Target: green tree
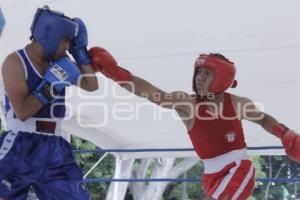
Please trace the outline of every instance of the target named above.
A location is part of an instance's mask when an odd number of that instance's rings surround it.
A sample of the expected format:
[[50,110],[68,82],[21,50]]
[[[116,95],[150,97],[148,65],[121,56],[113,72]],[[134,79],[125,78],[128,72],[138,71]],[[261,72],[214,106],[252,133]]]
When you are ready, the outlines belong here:
[[[112,178],[114,171],[115,165],[114,158],[112,155],[108,154],[102,162],[89,174],[87,178]],[[103,153],[80,153],[76,154],[75,155],[75,159],[82,170],[84,174],[87,173],[90,168],[105,154]],[[88,183],[86,184],[89,191],[92,197],[92,199],[99,200],[103,200],[105,199],[107,190],[110,183],[106,182],[103,182],[99,183]],[[84,150],[91,149],[96,149],[97,147],[91,143],[79,138],[72,136],[71,143],[73,149],[82,149],[80,150],[86,149]]]
[[[181,182],[174,182],[169,185],[166,190],[164,194],[164,199],[167,200],[182,199],[183,195],[182,190],[183,192],[183,185],[185,185]],[[188,198],[189,199],[193,200],[194,199],[204,199],[204,194],[202,190],[202,187],[201,182],[187,182],[186,187]],[[188,170],[186,174],[186,178],[200,178],[203,173],[203,164],[202,162],[198,162],[195,166]],[[181,160],[182,159],[177,159],[177,162]],[[185,178],[182,175],[181,178]]]

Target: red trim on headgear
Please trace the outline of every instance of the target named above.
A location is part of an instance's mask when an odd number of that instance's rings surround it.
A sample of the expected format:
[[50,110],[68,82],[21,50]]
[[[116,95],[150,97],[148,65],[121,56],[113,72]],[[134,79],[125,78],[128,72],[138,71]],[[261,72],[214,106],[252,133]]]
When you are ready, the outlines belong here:
[[196,59],[195,66],[194,78],[197,72],[197,68],[204,67],[209,69],[213,71],[214,75],[212,83],[209,89],[209,92],[213,93],[217,93],[226,91],[230,86],[236,87],[237,83],[235,79],[236,69],[233,62],[231,62],[228,60],[215,55],[209,54],[210,55],[204,54],[202,54]]

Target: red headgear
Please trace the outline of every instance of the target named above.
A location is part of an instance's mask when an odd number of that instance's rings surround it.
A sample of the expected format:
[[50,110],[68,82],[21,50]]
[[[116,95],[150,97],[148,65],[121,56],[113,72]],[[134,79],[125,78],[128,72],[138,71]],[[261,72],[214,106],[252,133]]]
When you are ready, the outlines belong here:
[[209,92],[214,93],[224,92],[226,90],[230,87],[236,87],[237,85],[235,78],[236,69],[233,62],[230,61],[221,55],[219,54],[211,54],[207,55],[205,54],[201,54],[197,59],[195,63],[195,67],[193,79],[193,89],[195,92],[197,91],[195,83],[195,78],[197,71],[198,68],[203,67],[207,68],[213,71],[214,74],[213,79],[211,85],[209,89]]

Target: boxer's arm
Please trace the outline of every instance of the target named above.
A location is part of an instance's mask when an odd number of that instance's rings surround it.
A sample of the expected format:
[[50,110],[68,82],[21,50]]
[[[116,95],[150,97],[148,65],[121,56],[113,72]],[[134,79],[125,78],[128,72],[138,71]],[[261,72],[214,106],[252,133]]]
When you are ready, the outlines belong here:
[[123,85],[124,88],[138,96],[145,98],[161,107],[169,109],[175,109],[178,114],[188,129],[190,125],[191,121],[194,117],[194,101],[192,97],[188,94],[184,92],[180,91],[176,91],[168,93],[156,87],[147,81],[137,76],[133,76],[131,84]]
[[121,67],[119,67],[117,62],[113,56],[105,49],[101,47],[94,47],[89,50],[89,54],[91,58],[93,67],[96,72],[100,71],[104,75],[109,78],[113,80],[129,91],[141,97],[145,98],[154,103],[162,107],[172,109],[176,109],[177,111],[186,110],[188,111],[190,107],[192,107],[190,95],[183,92],[174,92],[168,93],[156,87],[150,83],[143,79],[133,75],[127,70]]
[[91,91],[90,92],[94,91],[98,89],[98,84],[96,76],[92,66],[89,64],[84,65],[84,64],[80,66],[81,75],[79,79],[79,87],[87,91]]
[[141,78],[136,76],[132,76],[132,80],[129,84],[123,85],[124,88],[138,96],[145,98],[154,103],[162,107],[172,109],[181,110],[185,110],[191,106],[192,101],[190,95],[184,92],[180,91],[176,91],[168,93],[156,87],[147,81]]
[[4,84],[4,88],[6,93],[15,112],[17,117],[18,118],[23,121],[37,113],[44,105],[34,96],[30,94],[25,78],[24,71],[21,61],[17,55],[14,53],[8,56],[5,60],[2,67],[2,73]]
[[244,114],[243,118],[258,124],[260,125],[267,131],[273,135],[279,138],[284,147],[286,153],[289,158],[295,162],[300,163],[300,138],[299,134],[292,130],[291,130],[282,124],[279,123],[275,118],[268,114],[262,112],[257,109],[256,108],[254,103],[250,100],[246,98],[240,98],[237,102],[241,103]]
[[268,114],[258,109],[256,104],[251,100],[249,98],[232,95],[233,103],[236,111],[237,117],[238,115],[240,119],[244,119],[255,123],[259,125],[268,132],[272,134],[273,134],[273,132],[272,127],[276,124],[278,124],[278,122],[275,118]]

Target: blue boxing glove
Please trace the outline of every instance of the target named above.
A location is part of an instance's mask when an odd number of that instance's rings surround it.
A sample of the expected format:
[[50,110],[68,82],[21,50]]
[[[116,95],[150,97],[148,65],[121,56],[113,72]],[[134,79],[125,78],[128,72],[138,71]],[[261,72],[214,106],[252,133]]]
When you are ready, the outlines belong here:
[[71,53],[78,65],[86,64],[90,64],[91,62],[87,49],[88,41],[88,36],[86,27],[83,21],[79,18],[75,18],[72,20],[78,24],[79,31],[78,29],[78,35],[72,40],[69,52]]
[[35,96],[39,99],[42,104],[46,105],[50,103],[52,103],[55,98],[55,96],[63,91],[65,87],[77,83],[77,80],[81,73],[78,67],[72,60],[67,57],[64,57],[50,64],[46,72],[45,73],[44,78],[38,85],[32,93]]

